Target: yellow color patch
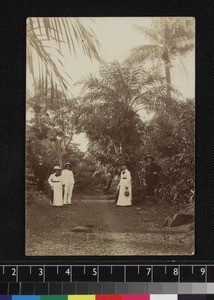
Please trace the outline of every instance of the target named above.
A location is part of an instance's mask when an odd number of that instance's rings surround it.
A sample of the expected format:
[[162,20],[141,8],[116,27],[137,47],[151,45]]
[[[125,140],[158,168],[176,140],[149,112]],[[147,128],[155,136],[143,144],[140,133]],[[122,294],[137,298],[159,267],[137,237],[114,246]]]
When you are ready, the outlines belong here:
[[95,295],[69,295],[68,298],[68,300],[95,300]]

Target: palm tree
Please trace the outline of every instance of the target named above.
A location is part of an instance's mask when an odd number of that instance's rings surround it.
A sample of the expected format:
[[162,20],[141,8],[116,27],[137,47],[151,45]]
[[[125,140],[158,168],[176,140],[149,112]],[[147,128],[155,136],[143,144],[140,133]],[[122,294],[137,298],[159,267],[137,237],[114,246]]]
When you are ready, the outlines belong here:
[[134,26],[141,33],[148,38],[151,43],[150,45],[141,45],[134,48],[131,52],[129,59],[130,60],[141,63],[147,60],[151,60],[154,64],[154,62],[163,64],[165,72],[166,81],[168,86],[167,93],[167,98],[170,105],[171,101],[171,76],[170,69],[172,65],[172,61],[176,58],[184,55],[190,51],[194,48],[195,40],[195,27],[194,18],[186,17],[162,17],[160,18],[154,18],[150,28],[138,26]]
[[[130,61],[122,64],[115,61],[112,63],[103,63],[97,76],[91,74],[81,82],[83,86],[83,98],[86,106],[88,105],[86,116],[87,121],[84,118],[84,130],[91,141],[100,145],[98,153],[103,153],[104,158],[107,158],[109,152],[111,158],[114,157],[114,161],[118,160],[125,160],[130,163],[130,170],[133,175],[134,180],[135,192],[139,191],[138,173],[139,169],[139,157],[142,156],[141,149],[143,142],[143,131],[144,126],[139,114],[140,110],[144,109],[149,112],[161,110],[166,104],[167,87],[159,73],[159,70],[153,67],[149,70],[144,70],[141,65],[132,64]],[[115,162],[110,162],[111,166],[115,165]],[[173,90],[173,95],[176,93]]]
[[69,85],[70,76],[65,72],[63,64],[61,60],[63,56],[61,50],[64,44],[68,45],[71,56],[77,57],[77,50],[81,51],[91,59],[94,58],[98,60],[100,59],[99,52],[99,43],[92,29],[83,25],[83,21],[78,18],[28,18],[27,23],[27,67],[35,83],[35,69],[39,68],[39,80],[42,90],[47,90],[49,85],[54,89],[54,82],[58,84],[65,94]]
[[98,77],[91,74],[80,82],[79,83],[83,86],[82,90],[84,95],[84,99],[89,101],[92,103],[107,103],[110,105],[117,101],[127,106],[137,113],[144,108],[148,112],[154,112],[162,110],[164,106],[166,106],[166,101],[168,89],[174,98],[180,95],[178,91],[168,86],[165,82],[165,78],[162,76],[159,67],[154,66],[147,70],[143,69],[142,65],[138,65],[129,60],[122,64],[117,61],[110,63],[103,63],[100,68]]

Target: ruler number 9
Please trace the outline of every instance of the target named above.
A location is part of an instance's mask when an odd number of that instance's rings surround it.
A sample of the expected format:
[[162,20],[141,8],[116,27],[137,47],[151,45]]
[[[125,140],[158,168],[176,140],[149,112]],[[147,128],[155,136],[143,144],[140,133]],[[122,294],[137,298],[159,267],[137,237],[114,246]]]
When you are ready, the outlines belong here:
[[200,270],[202,277],[205,273],[205,268],[201,268]]
[[16,276],[16,268],[15,268],[10,269],[12,270],[12,276]]
[[174,268],[173,270],[173,274],[174,276],[178,276],[178,268]]

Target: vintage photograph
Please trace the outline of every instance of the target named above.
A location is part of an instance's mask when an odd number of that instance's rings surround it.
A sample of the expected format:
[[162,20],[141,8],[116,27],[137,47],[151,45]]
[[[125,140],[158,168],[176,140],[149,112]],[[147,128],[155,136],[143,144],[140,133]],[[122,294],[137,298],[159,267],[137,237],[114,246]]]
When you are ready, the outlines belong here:
[[27,256],[147,256],[170,255],[194,255],[195,247],[195,19],[191,17],[175,17],[112,17],[72,18],[36,17],[28,18],[26,23],[26,193],[25,252]]

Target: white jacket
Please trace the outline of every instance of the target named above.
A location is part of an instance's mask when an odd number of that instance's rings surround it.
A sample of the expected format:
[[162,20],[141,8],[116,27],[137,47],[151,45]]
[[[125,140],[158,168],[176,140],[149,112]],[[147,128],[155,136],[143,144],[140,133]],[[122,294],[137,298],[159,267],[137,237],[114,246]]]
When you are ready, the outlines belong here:
[[62,177],[62,181],[64,185],[68,185],[73,184],[75,183],[74,178],[73,172],[70,170],[64,169],[66,170],[63,170],[61,175]]

